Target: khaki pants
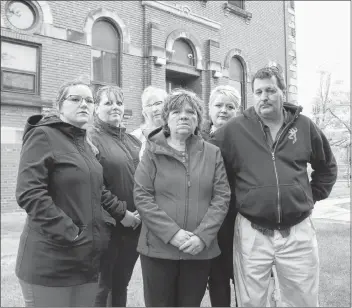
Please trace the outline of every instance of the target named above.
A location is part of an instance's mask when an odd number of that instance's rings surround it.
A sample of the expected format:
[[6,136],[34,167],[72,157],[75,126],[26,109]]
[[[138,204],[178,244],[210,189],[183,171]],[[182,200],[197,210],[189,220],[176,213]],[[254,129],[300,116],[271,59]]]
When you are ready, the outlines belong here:
[[292,227],[289,237],[283,238],[278,231],[274,231],[274,236],[263,235],[260,231],[252,228],[251,222],[238,213],[235,223],[234,242],[234,274],[237,300],[240,307],[265,307],[267,300],[269,283],[273,264],[276,265],[277,274],[280,290],[281,304],[285,307],[318,307],[319,265],[319,260],[316,233],[310,216],[300,223]]

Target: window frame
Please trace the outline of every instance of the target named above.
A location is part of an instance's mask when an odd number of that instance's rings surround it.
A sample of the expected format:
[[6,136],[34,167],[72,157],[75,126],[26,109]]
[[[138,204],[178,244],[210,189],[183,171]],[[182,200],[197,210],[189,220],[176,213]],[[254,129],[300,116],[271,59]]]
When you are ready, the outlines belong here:
[[[41,79],[41,65],[42,45],[36,43],[25,41],[15,39],[6,37],[1,37],[1,42],[5,42],[16,45],[21,45],[29,47],[36,48],[37,51],[36,56],[36,72],[30,72],[22,70],[14,69],[11,68],[1,67],[1,91],[6,92],[25,94],[38,96],[40,95]],[[34,92],[23,89],[15,88],[10,89],[8,88],[4,88],[3,79],[3,71],[26,75],[34,75]]]
[[244,10],[245,7],[244,0],[238,0],[241,2],[241,6],[239,6],[235,4],[231,3],[233,1],[228,1],[228,4],[234,7],[240,8],[240,9]]
[[[121,57],[122,53],[121,51],[122,45],[121,34],[119,30],[115,25],[115,24],[108,19],[104,18],[99,18],[101,19],[97,19],[94,23],[98,21],[103,21],[109,23],[114,29],[117,32],[118,36],[118,51],[108,50],[104,50],[97,47],[92,44],[91,49],[91,54],[90,58],[91,66],[91,83],[95,86],[100,86],[113,85],[121,87]],[[116,56],[117,63],[116,78],[116,83],[111,83],[100,80],[95,80],[94,78],[93,63],[93,50],[97,51],[104,52],[117,55]],[[92,30],[93,30],[94,25],[93,23]],[[92,35],[92,42],[93,40],[93,33]],[[103,72],[103,67],[102,70]]]
[[232,4],[228,1],[224,4],[224,7],[225,11],[226,11],[244,18],[246,21],[250,21],[252,17],[252,13],[251,13],[247,10],[246,9],[246,1],[244,0],[242,0],[242,8],[241,8],[236,5]]
[[[229,77],[229,80],[235,81],[240,83],[241,85],[241,94],[240,92],[241,98],[241,112],[243,112],[247,107],[247,98],[246,85],[247,87],[246,80],[246,75],[245,66],[243,63],[243,59],[242,61],[241,57],[235,55],[230,59],[235,58],[240,63],[242,70],[242,72],[241,81],[234,80]],[[230,76],[230,72],[231,66],[229,66],[229,74]],[[231,63],[231,60],[230,61]]]
[[[41,17],[37,5],[35,5],[35,1],[12,0],[11,0],[6,2],[4,10],[4,16],[6,17],[6,21],[10,26],[13,29],[19,32],[24,33],[30,33],[34,31],[38,26],[41,22]],[[34,18],[34,22],[33,23],[30,27],[25,29],[21,29],[17,27],[11,22],[7,16],[7,12],[8,12],[10,5],[14,2],[23,2],[23,4],[27,6],[32,10]]]

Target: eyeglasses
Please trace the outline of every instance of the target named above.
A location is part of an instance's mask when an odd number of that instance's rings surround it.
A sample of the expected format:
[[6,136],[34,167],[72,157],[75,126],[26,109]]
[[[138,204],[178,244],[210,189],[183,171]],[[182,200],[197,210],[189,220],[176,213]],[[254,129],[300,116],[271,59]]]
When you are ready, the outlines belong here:
[[81,104],[84,99],[87,104],[94,104],[94,101],[92,97],[85,97],[85,98],[79,95],[70,95],[64,100],[67,100],[75,104]]
[[162,102],[164,101],[156,101],[156,102],[149,104],[145,105],[145,108],[150,108],[154,106],[159,106],[164,103]]

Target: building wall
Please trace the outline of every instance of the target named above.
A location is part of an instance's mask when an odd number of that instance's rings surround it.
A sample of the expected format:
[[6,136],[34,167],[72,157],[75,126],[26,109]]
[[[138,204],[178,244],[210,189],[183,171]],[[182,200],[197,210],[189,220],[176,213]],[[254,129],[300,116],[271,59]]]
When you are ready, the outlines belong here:
[[[290,37],[294,16],[294,12],[287,2],[279,1],[245,1],[245,12],[250,13],[251,17],[245,18],[225,8],[227,1],[47,1],[33,2],[39,9],[41,22],[37,29],[31,33],[15,30],[10,26],[5,14],[6,1],[1,1],[1,36],[41,44],[40,85],[40,95],[36,98],[20,96],[6,92],[1,93],[2,140],[1,145],[1,193],[2,211],[15,208],[15,186],[21,142],[21,132],[28,117],[52,106],[59,86],[65,81],[84,76],[89,79],[91,74],[91,52],[89,26],[100,16],[114,19],[122,37],[121,74],[121,85],[124,91],[126,108],[132,109],[133,116],[126,121],[128,132],[139,126],[141,119],[140,96],[144,88],[150,84],[165,88],[165,76],[168,65],[155,65],[155,58],[168,60],[167,40],[184,35],[199,53],[201,60],[197,63],[202,100],[207,104],[210,92],[215,86],[228,83],[228,68],[225,61],[235,54],[242,59],[246,70],[246,96],[247,106],[251,105],[250,79],[255,71],[271,62],[280,64],[288,81],[294,84],[295,72],[290,70],[290,66],[294,67],[296,58],[287,54],[293,50],[294,38]],[[216,70],[223,76],[219,78],[212,77]]]

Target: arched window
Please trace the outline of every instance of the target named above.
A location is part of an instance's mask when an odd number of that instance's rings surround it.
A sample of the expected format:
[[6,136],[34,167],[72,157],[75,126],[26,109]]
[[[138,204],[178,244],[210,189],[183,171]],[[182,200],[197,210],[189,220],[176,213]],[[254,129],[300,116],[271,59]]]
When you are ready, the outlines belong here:
[[120,45],[120,36],[116,28],[108,21],[103,19],[95,22],[93,26],[92,33],[92,78],[93,82],[101,85],[104,84],[114,84],[119,85],[119,75],[120,67],[119,63]]
[[174,41],[173,50],[174,52],[172,58],[172,62],[188,65],[194,66],[195,64],[193,51],[191,47],[187,42],[186,40],[182,39],[178,39]]
[[238,90],[241,96],[242,100],[242,106],[244,107],[245,98],[244,97],[244,93],[245,93],[244,89],[245,85],[244,80],[244,71],[243,66],[239,59],[236,57],[232,57],[230,61],[229,70],[229,84],[234,87]]

